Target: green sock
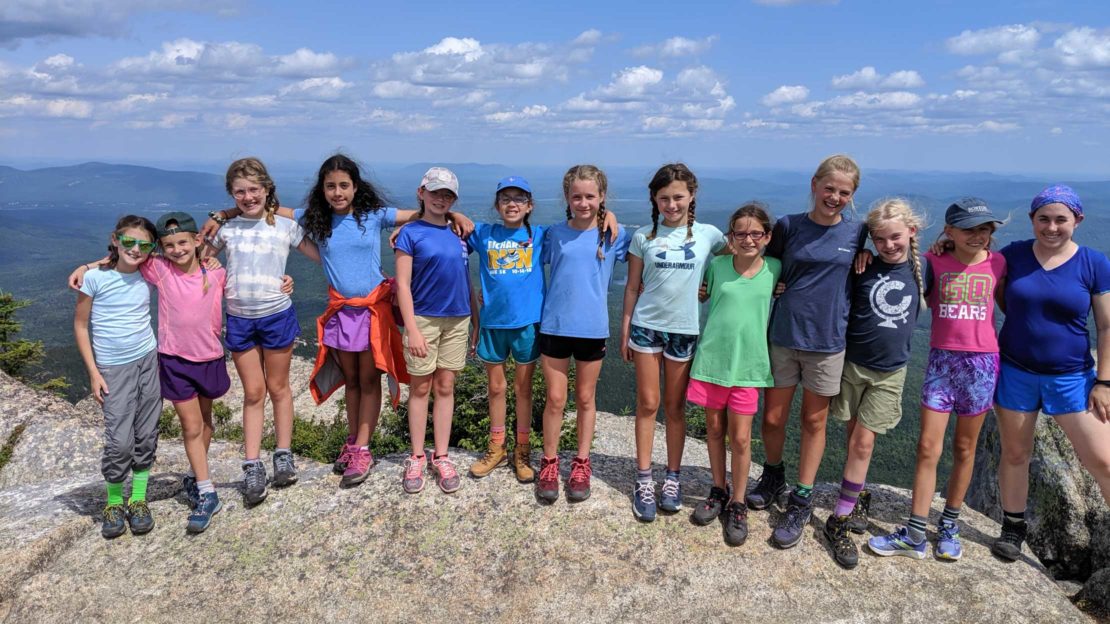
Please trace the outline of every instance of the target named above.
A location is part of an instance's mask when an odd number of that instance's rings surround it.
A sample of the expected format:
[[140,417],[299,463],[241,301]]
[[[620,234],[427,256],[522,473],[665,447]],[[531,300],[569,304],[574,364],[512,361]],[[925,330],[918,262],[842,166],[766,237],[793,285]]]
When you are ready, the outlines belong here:
[[797,496],[808,499],[812,494],[814,485],[806,485],[799,483],[797,483],[794,491]]
[[108,493],[107,505],[122,505],[123,503],[122,491],[123,487],[123,482],[115,483],[107,482],[107,495]]
[[142,501],[146,501],[148,479],[149,477],[149,469],[138,471],[133,471],[133,478],[131,494],[129,502]]

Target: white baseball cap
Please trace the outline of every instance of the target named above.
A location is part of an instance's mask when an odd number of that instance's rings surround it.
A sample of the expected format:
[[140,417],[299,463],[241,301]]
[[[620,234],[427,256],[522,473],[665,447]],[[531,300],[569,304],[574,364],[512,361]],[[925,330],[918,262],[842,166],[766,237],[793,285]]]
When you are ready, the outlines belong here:
[[459,195],[459,187],[458,180],[455,174],[447,168],[439,167],[431,167],[424,175],[421,182],[421,187],[428,191],[433,191],[441,189],[449,189],[457,198]]

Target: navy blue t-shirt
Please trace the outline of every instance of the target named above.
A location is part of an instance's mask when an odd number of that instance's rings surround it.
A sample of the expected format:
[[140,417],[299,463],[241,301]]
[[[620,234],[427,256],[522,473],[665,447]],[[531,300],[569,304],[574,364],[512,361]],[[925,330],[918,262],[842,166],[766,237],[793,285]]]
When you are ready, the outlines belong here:
[[462,240],[445,225],[441,227],[419,219],[402,228],[396,242],[396,249],[412,256],[411,288],[415,315],[433,317],[461,317],[470,315],[470,280],[468,259],[469,251],[466,242]]
[[1049,271],[1045,271],[1033,253],[1033,240],[1013,242],[1001,250],[1008,266],[1004,292],[1006,315],[999,335],[1000,351],[1003,358],[1025,370],[1038,374],[1053,375],[1081,372],[1093,367],[1087,321],[1091,308],[1091,296],[1110,292],[1110,260],[1099,251],[1083,246],[1065,263]]
[[780,259],[782,264],[782,279],[787,289],[776,301],[772,315],[770,338],[771,344],[804,351],[834,353],[845,350],[850,294],[849,274],[855,257],[865,243],[866,227],[862,222],[843,220],[832,226],[822,226],[812,221],[806,213],[783,216],[775,224],[771,241],[766,250],[767,255]]
[[863,274],[852,276],[852,298],[847,331],[846,360],[873,370],[888,372],[904,367],[909,359],[911,340],[920,309],[920,291],[914,278],[912,262],[908,260],[896,265],[889,264],[876,257]]

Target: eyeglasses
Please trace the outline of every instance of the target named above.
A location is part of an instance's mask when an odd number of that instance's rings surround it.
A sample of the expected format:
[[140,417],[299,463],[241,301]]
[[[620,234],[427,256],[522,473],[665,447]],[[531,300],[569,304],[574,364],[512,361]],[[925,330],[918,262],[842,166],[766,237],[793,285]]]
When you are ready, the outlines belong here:
[[512,204],[525,205],[531,200],[526,196],[515,195],[513,196],[503,195],[498,197],[498,204],[507,206]]
[[768,232],[760,231],[742,232],[730,231],[727,235],[739,241],[749,238],[754,242],[758,242],[767,236]]
[[141,253],[150,253],[155,249],[156,245],[154,242],[140,240],[130,236],[118,236],[118,241],[123,248],[130,249],[137,245],[138,245]]
[[248,194],[252,196],[257,196],[262,195],[265,189],[261,187],[249,187],[246,189],[236,189],[231,195],[237,199],[244,199]]

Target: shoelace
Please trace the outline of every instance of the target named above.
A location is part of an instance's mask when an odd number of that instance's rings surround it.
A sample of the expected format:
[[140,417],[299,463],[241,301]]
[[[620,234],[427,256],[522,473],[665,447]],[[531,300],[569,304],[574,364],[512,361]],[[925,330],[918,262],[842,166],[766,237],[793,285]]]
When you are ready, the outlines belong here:
[[248,489],[264,488],[266,480],[264,470],[260,463],[253,463],[247,466],[245,477],[246,485]]
[[405,461],[405,469],[404,478],[407,480],[420,478],[424,468],[424,462],[420,460],[410,458]]
[[1025,539],[1024,532],[1017,528],[1004,523],[1001,530],[1000,541],[1020,546]]
[[151,516],[147,503],[144,501],[137,501],[129,505],[129,514],[135,518],[143,518]]
[[592,473],[592,467],[586,462],[573,461],[572,464],[571,474],[569,480],[573,482],[584,482],[589,480]]
[[294,459],[291,453],[282,453],[274,456],[274,462],[276,466],[276,470],[283,471],[295,471]]
[[348,470],[353,470],[359,473],[365,472],[368,468],[370,463],[370,456],[368,451],[362,451],[361,449],[351,454],[348,464]]
[[342,448],[339,456],[336,461],[336,463],[349,463],[351,456],[351,445],[344,444]]
[[111,522],[116,522],[122,518],[124,512],[122,506],[118,505],[112,505],[105,508],[102,514],[104,519]]
[[546,464],[541,469],[539,477],[540,481],[557,481],[559,474],[559,467],[558,462],[553,461]]
[[449,479],[457,476],[457,471],[454,463],[446,457],[441,459],[433,460],[433,464],[439,473],[441,479]]
[[949,525],[942,524],[938,526],[938,540],[951,540],[956,538],[959,533],[958,528],[955,524]]
[[661,491],[664,496],[672,498],[676,498],[679,496],[680,484],[677,480],[671,479],[666,479],[661,487]]
[[639,501],[644,504],[655,504],[655,491],[654,482],[648,481],[637,481],[635,484],[634,494]]
[[797,505],[789,505],[785,514],[785,523],[793,528],[800,528],[803,523],[803,519],[806,515],[807,508]]
[[209,494],[205,493],[201,493],[199,496],[199,501],[194,510],[193,515],[201,515],[205,516],[209,515],[208,505],[207,505],[209,498]]

